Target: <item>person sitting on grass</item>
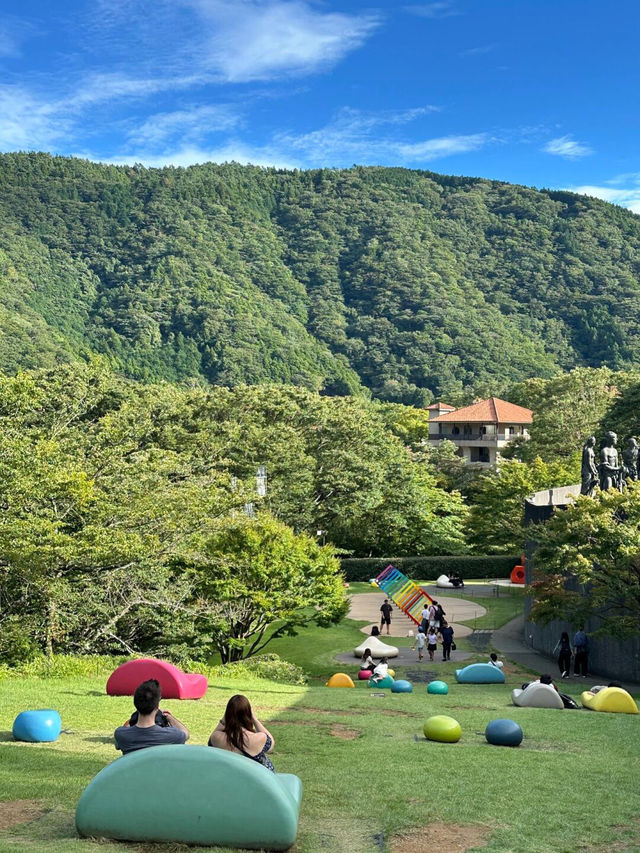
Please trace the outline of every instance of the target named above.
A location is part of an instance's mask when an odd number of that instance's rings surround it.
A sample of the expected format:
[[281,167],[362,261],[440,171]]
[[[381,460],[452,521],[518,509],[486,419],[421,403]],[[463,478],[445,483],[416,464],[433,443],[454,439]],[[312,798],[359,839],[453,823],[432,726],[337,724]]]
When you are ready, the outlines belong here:
[[533,683],[539,683],[547,685],[552,687],[558,692],[557,686],[553,682],[552,677],[548,674],[543,674],[533,682],[526,682],[522,684],[522,690],[526,690],[529,685]]
[[270,733],[253,713],[249,700],[243,695],[238,694],[231,697],[228,702],[224,715],[211,735],[208,742],[209,746],[238,753],[262,765],[269,770],[276,772],[269,755],[274,749],[274,739]]
[[366,648],[363,655],[362,655],[360,667],[361,670],[367,670],[373,672],[375,665],[369,648]]
[[497,668],[503,669],[503,661],[499,660],[496,653],[491,653],[490,656],[489,664]]
[[411,650],[414,651],[417,647],[418,653],[418,659],[421,663],[423,659],[423,653],[426,642],[426,637],[423,626],[419,626],[418,632],[416,636],[416,640]]
[[189,730],[170,711],[160,711],[161,690],[158,680],[152,679],[140,684],[136,689],[133,700],[137,713],[122,726],[118,727],[114,734],[116,747],[124,754],[149,747],[168,744],[184,744],[189,737]]
[[372,682],[377,683],[388,675],[388,659],[384,656],[377,665],[374,670],[371,680]]

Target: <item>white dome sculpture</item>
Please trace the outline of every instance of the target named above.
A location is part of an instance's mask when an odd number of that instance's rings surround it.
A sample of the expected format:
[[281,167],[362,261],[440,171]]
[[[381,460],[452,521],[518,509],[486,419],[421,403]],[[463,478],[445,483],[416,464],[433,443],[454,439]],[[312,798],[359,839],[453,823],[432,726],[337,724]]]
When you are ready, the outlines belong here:
[[376,637],[371,636],[366,638],[354,651],[354,657],[362,657],[366,649],[370,649],[372,658],[380,658],[385,657],[389,658],[398,656],[398,648],[386,644],[382,642]]
[[537,682],[531,682],[525,690],[515,689],[512,692],[512,698],[513,704],[522,707],[530,707],[564,709],[564,704],[558,693],[553,686],[544,684]]
[[435,585],[439,588],[455,588],[453,583],[449,580],[448,576],[443,574],[438,577]]

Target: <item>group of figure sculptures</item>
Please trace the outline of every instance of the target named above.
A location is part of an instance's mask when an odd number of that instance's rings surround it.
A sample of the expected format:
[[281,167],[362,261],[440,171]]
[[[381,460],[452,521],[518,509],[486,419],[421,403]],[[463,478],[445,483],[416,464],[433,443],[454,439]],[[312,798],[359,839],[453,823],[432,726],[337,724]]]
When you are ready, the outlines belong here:
[[601,442],[599,464],[596,460],[595,450],[596,438],[592,436],[588,438],[583,448],[581,473],[582,477],[581,494],[592,496],[597,486],[602,490],[615,489],[622,490],[628,481],[640,479],[639,456],[640,450],[637,440],[633,437],[628,439],[627,444],[622,453],[622,465],[619,461],[616,433],[611,431],[606,433]]

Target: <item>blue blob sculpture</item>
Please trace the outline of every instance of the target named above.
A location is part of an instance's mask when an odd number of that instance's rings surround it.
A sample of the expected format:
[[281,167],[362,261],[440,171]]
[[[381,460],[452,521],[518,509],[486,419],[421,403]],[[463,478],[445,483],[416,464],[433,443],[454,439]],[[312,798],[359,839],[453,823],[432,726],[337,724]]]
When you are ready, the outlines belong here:
[[409,681],[400,679],[402,680],[395,680],[391,688],[391,693],[410,693],[414,691],[412,685]]
[[501,746],[509,746],[514,747],[519,746],[523,739],[523,731],[519,724],[510,719],[499,718],[491,721],[487,726],[485,732],[486,740],[491,744]]
[[21,712],[16,718],[13,724],[13,735],[16,740],[35,743],[40,742],[55,742],[60,735],[62,723],[60,715],[56,710],[44,709],[42,710],[30,710]]

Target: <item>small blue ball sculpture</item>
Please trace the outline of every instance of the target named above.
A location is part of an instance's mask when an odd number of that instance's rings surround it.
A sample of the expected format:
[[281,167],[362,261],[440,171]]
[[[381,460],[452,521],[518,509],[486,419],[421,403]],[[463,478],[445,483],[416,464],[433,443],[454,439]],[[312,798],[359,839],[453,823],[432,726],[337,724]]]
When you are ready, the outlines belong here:
[[30,742],[55,742],[60,735],[62,723],[60,715],[56,710],[45,709],[24,711],[17,716],[13,724],[12,734],[16,740]]
[[445,682],[438,680],[434,680],[427,685],[427,693],[432,694],[448,694],[449,690],[448,686]]
[[523,741],[523,732],[519,724],[512,720],[499,718],[491,721],[486,727],[485,734],[486,740],[491,744],[501,746],[509,746],[516,747]]
[[409,693],[413,692],[413,688],[411,683],[406,680],[395,680],[391,688],[391,693]]

